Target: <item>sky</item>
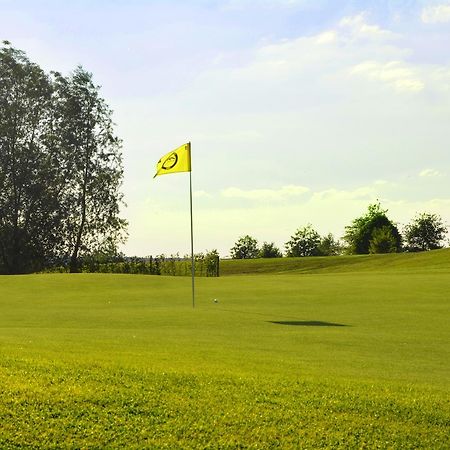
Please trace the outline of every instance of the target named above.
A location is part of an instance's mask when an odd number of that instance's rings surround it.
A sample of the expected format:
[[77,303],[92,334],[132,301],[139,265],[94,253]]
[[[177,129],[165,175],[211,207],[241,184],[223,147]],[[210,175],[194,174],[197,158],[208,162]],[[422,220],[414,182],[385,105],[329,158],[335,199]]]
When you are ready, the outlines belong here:
[[190,250],[189,174],[181,173],[153,178],[158,158],[189,140],[192,144],[192,168],[194,243],[196,253],[216,249],[225,257],[239,237],[248,234],[263,242],[274,242],[281,250],[297,229],[310,223],[321,235],[331,232],[339,239],[353,219],[364,214],[369,204],[379,201],[400,230],[420,212],[438,213],[450,225],[450,1],[238,0],[92,0],[64,1],[0,0],[0,39],[8,40],[44,69],[68,74],[79,64],[92,73],[102,95],[114,111],[117,135],[123,140],[125,202],[122,214],[129,222],[127,243],[120,248],[126,255],[187,254]]

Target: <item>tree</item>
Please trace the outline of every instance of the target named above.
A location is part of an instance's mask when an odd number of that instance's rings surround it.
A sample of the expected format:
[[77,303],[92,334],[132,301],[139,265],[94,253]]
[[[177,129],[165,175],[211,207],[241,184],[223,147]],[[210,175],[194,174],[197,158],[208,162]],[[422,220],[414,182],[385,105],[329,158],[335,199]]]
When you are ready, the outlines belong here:
[[281,251],[277,248],[273,242],[272,243],[264,242],[261,247],[259,251],[259,257],[264,258],[277,258],[282,257],[282,255]]
[[285,244],[286,252],[287,257],[294,257],[317,256],[319,255],[319,247],[321,239],[319,233],[313,229],[309,223],[308,225],[298,229],[288,242]]
[[239,238],[235,245],[231,248],[230,252],[232,259],[250,259],[257,258],[259,253],[258,244],[256,239],[248,235]]
[[58,203],[59,190],[56,182],[55,159],[54,149],[47,147],[45,143],[51,131],[51,109],[53,89],[49,77],[21,51],[13,48],[8,41],[3,41],[4,46],[0,50],[0,236],[0,271],[8,273],[22,273],[41,269],[57,252],[61,219]]
[[347,251],[351,254],[368,254],[369,252],[370,243],[373,237],[374,230],[385,227],[389,228],[395,241],[395,251],[400,251],[402,241],[401,236],[397,228],[386,215],[387,211],[382,209],[379,203],[368,205],[368,209],[366,214],[353,220],[352,225],[345,227],[346,232],[343,238],[348,243]]
[[321,256],[334,256],[338,255],[342,253],[342,245],[339,241],[335,239],[332,233],[329,234],[321,238],[320,243],[318,249],[318,254]]
[[67,163],[65,176],[66,184],[62,203],[65,219],[64,223],[65,253],[70,259],[70,272],[79,271],[79,257],[90,253],[102,251],[113,254],[116,250],[116,245],[124,240],[124,230],[127,222],[119,217],[119,209],[124,200],[120,190],[123,174],[121,151],[121,142],[114,134],[111,109],[100,96],[99,87],[93,83],[92,75],[79,66],[68,78],[55,73],[55,82],[58,99],[57,105],[59,142]]
[[219,275],[219,267],[220,261],[219,254],[217,250],[218,249],[214,249],[210,251],[206,251],[205,257],[206,275],[208,277],[218,277]]
[[99,87],[94,85],[91,75],[79,66],[68,78],[55,72],[48,76],[38,65],[31,62],[22,51],[15,49],[5,41],[0,53],[0,272],[21,273],[38,270],[59,260],[70,261],[71,271],[78,271],[79,257],[100,252],[111,254],[116,252],[118,243],[124,239],[126,222],[119,217],[119,206],[123,203],[120,191],[123,173],[119,139],[114,136],[111,111],[99,94]]
[[384,253],[393,253],[397,252],[397,244],[395,236],[393,235],[391,227],[387,226],[383,226],[379,228],[376,228],[372,231],[371,238],[369,245],[369,253],[373,254]]
[[424,251],[442,248],[444,239],[448,232],[447,228],[445,227],[441,217],[435,214],[425,213],[421,213],[414,218],[409,224],[405,226],[404,233],[404,239],[406,243],[406,246],[409,251]]

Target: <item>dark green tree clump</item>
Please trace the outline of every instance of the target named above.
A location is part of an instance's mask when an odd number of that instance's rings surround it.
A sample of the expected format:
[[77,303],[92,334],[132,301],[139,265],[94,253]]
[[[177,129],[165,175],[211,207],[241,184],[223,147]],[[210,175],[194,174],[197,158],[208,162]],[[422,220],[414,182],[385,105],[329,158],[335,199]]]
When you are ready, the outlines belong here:
[[259,255],[258,256],[262,258],[277,258],[282,257],[282,252],[278,249],[280,248],[276,247],[274,242],[268,243],[269,242],[264,242],[261,247],[259,251]]
[[248,235],[239,238],[235,245],[231,248],[230,252],[231,258],[236,259],[251,259],[258,258],[259,252],[258,243],[256,239]]
[[387,210],[382,209],[379,203],[369,205],[367,213],[353,220],[352,224],[346,227],[346,232],[343,238],[348,245],[347,249],[348,253],[353,254],[384,253],[389,252],[397,252],[401,250],[402,240],[401,236],[395,224],[386,216]]
[[372,232],[371,237],[369,244],[369,254],[388,253],[393,253],[398,252],[397,241],[390,226],[385,225],[379,228],[375,228]]
[[120,189],[123,175],[120,140],[113,133],[112,112],[100,95],[100,88],[93,83],[92,75],[80,67],[67,77],[55,72],[47,74],[36,64],[31,62],[23,52],[12,47],[9,42],[4,41],[0,53],[0,273],[24,273],[43,269],[56,264],[69,263],[71,271],[79,271],[81,257],[100,252],[114,254],[118,244],[124,240],[126,223],[119,215],[119,208],[123,203]]
[[413,252],[420,251],[424,251],[442,248],[443,246],[443,242],[448,232],[441,217],[435,214],[425,213],[421,213],[414,218],[404,229],[404,238],[406,245],[406,249]]

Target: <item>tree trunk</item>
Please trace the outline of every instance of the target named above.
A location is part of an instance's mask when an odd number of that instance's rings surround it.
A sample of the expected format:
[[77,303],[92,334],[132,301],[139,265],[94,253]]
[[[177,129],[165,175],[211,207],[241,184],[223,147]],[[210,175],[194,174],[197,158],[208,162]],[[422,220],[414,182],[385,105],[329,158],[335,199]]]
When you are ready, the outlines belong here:
[[75,244],[74,249],[71,256],[70,263],[69,267],[70,273],[78,273],[80,268],[78,260],[78,256],[86,220],[86,199],[87,193],[88,171],[89,157],[89,153],[87,153],[84,172],[83,178],[83,182],[81,202],[81,220],[77,235]]
[[81,240],[85,223],[86,214],[85,199],[85,190],[84,188],[82,203],[82,216],[80,226],[78,231],[76,240],[74,248],[70,259],[70,263],[69,267],[70,273],[78,273],[80,270],[78,259],[79,250],[81,245]]

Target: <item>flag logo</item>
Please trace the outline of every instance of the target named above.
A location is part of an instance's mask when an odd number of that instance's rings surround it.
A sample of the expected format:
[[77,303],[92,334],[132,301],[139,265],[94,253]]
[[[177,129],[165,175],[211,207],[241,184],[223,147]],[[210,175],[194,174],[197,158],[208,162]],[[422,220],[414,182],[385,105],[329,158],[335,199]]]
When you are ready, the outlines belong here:
[[156,173],[154,177],[161,175],[179,172],[191,172],[191,150],[190,143],[186,143],[160,158],[156,166]]
[[169,170],[175,167],[178,161],[178,156],[175,151],[166,158],[162,164],[162,169],[167,170]]

